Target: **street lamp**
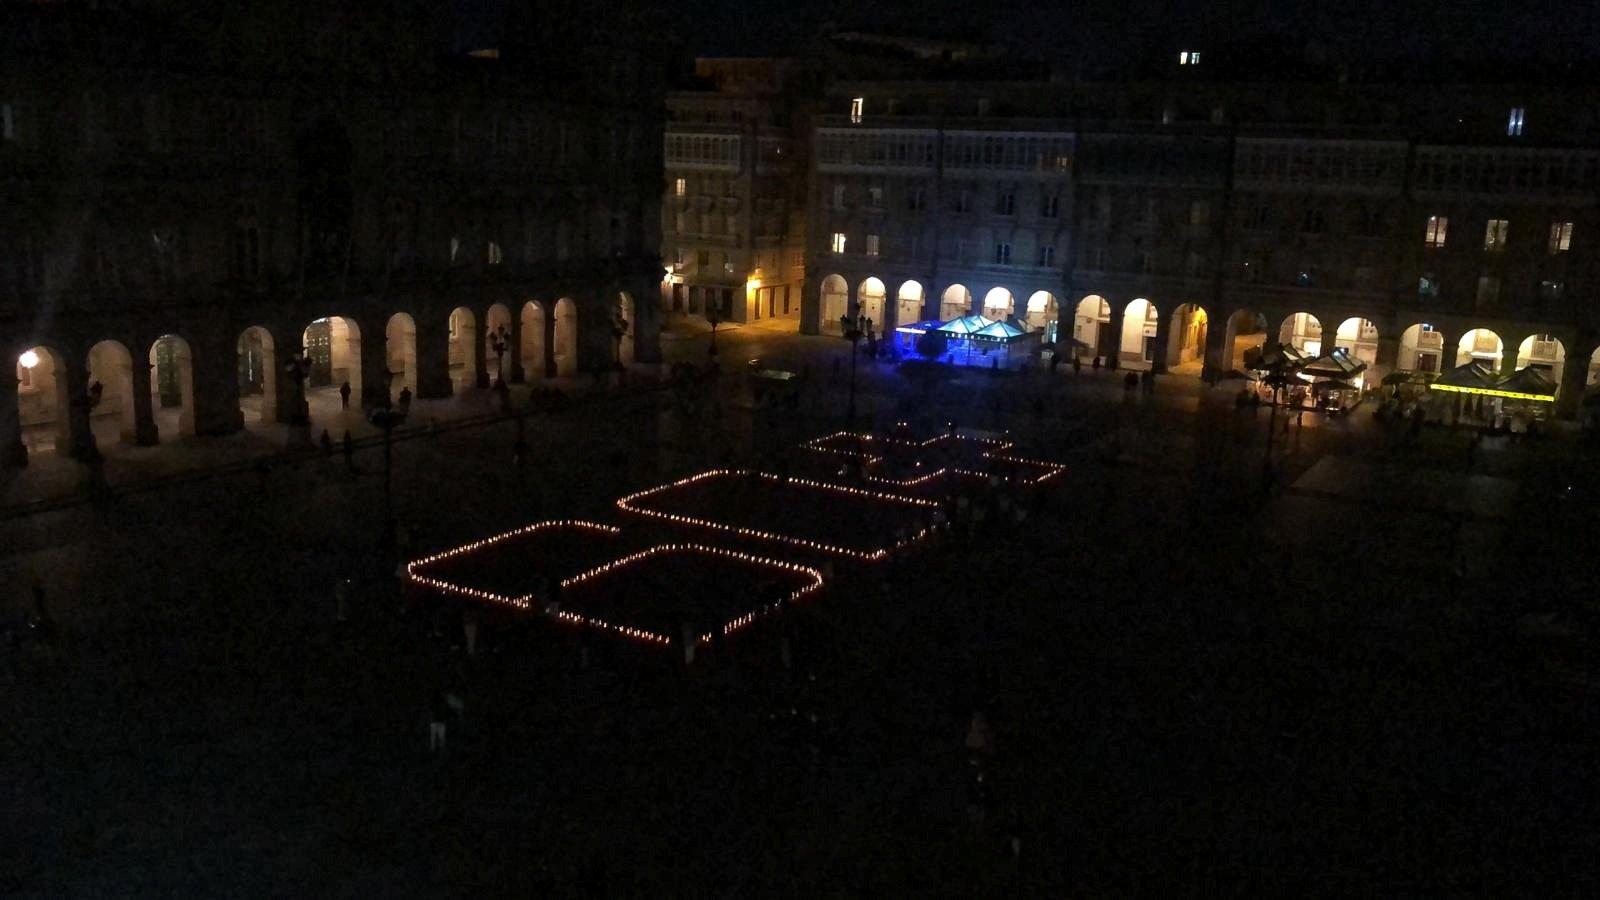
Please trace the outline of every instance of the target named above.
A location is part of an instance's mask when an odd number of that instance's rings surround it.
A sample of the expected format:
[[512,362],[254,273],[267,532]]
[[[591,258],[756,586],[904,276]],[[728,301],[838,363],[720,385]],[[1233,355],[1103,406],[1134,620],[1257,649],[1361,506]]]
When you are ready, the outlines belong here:
[[392,502],[392,432],[405,421],[410,410],[404,405],[397,409],[392,407],[387,403],[370,408],[368,415],[369,421],[383,432],[384,440],[384,517],[386,534],[390,532],[393,523]]
[[860,327],[860,316],[851,316],[847,314],[840,317],[840,321],[843,337],[851,343],[851,359],[848,408],[846,427],[848,431],[853,429],[856,415],[856,368],[857,346],[863,335]]

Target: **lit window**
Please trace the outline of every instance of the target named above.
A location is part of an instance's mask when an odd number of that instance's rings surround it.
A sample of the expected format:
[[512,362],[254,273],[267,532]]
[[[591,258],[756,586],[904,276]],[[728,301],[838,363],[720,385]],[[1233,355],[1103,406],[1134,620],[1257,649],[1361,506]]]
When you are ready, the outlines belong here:
[[452,263],[456,261],[458,257],[460,248],[460,240],[456,237],[451,237],[449,245],[449,259]]
[[676,197],[685,197],[687,192],[687,182],[685,178],[677,178],[675,181],[674,193]]
[[500,265],[503,261],[503,254],[500,246],[497,242],[489,241],[487,247],[487,260],[489,265]]
[[1000,242],[995,245],[994,262],[998,265],[1009,265],[1011,256],[1011,247],[1010,243]]
[[851,100],[850,107],[850,121],[855,124],[862,123],[864,108],[864,97],[856,97]]
[[1477,303],[1481,306],[1494,304],[1498,301],[1500,289],[1500,281],[1498,277],[1485,275],[1478,278],[1477,293]]
[[874,257],[879,256],[879,235],[873,234],[867,234],[865,240],[866,255]]
[[1052,267],[1054,264],[1055,247],[1046,245],[1038,247],[1038,267]]
[[841,232],[836,232],[832,234],[831,243],[831,249],[834,254],[844,254],[846,246],[846,235]]
[[1418,284],[1418,291],[1419,297],[1427,299],[1436,299],[1439,294],[1439,283],[1437,277],[1430,273],[1425,273],[1419,277]]
[[1448,218],[1441,216],[1430,216],[1428,220],[1425,235],[1425,243],[1427,247],[1437,249],[1445,246],[1448,223]]
[[1570,248],[1573,226],[1573,222],[1552,222],[1549,239],[1549,254],[1555,254],[1567,252]]
[[1525,108],[1521,107],[1512,107],[1509,112],[1506,132],[1507,136],[1521,136],[1523,132]]
[[1181,51],[1179,54],[1179,61],[1180,65],[1199,65],[1202,54],[1198,51]]
[[1504,251],[1508,235],[1508,220],[1500,219],[1489,219],[1486,224],[1483,248],[1487,251],[1494,252]]

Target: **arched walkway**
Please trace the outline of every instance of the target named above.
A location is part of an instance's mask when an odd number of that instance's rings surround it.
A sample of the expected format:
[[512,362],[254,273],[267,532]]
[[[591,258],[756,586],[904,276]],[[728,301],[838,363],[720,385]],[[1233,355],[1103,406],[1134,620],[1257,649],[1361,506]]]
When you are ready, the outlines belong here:
[[988,291],[984,298],[982,314],[988,318],[1003,321],[1013,317],[1015,313],[1015,300],[1013,294],[1007,289],[1003,287],[995,287]]
[[897,302],[895,326],[915,324],[923,319],[924,289],[918,281],[908,280],[899,287],[897,294]]
[[839,334],[842,329],[841,318],[849,314],[848,285],[842,276],[835,274],[826,277],[821,284],[820,330],[825,333]]
[[635,358],[636,322],[635,305],[630,295],[625,292],[620,292],[618,299],[618,313],[623,330],[618,350],[618,361],[625,365],[631,364]]
[[1158,308],[1146,299],[1139,298],[1130,302],[1125,308],[1119,350],[1119,368],[1145,369],[1150,367],[1158,351],[1155,345],[1158,328]]
[[858,315],[871,321],[874,331],[881,332],[884,321],[884,312],[886,289],[884,282],[875,277],[868,277],[862,281],[858,288]]
[[511,313],[505,305],[497,303],[491,305],[487,311],[484,344],[487,383],[479,386],[487,387],[507,378],[508,374],[504,358],[516,349],[511,342]]
[[1232,313],[1227,321],[1224,345],[1225,359],[1224,370],[1245,371],[1254,359],[1259,356],[1265,347],[1267,323],[1265,316],[1253,310],[1241,309]]
[[158,436],[162,439],[170,439],[176,436],[192,436],[194,431],[193,360],[188,342],[175,335],[166,335],[153,342],[148,355],[151,372],[152,405]]
[[562,298],[557,303],[554,310],[554,358],[557,376],[569,376],[576,375],[578,371],[578,334],[577,309],[575,303],[569,298]]
[[1499,373],[1504,355],[1504,343],[1498,334],[1489,329],[1478,328],[1470,330],[1464,334],[1458,343],[1456,365],[1460,366],[1474,361],[1486,364],[1495,372]]
[[[97,441],[108,442],[113,439],[128,444],[138,443],[138,416],[133,385],[132,352],[121,342],[114,340],[104,340],[91,347],[88,356],[90,395],[98,397],[90,411],[91,421],[95,428]],[[115,424],[114,434],[108,426]]]
[[453,390],[457,392],[476,386],[479,367],[477,363],[478,346],[476,317],[465,307],[458,307],[451,312],[449,322],[449,367]]
[[1443,362],[1443,338],[1442,333],[1434,329],[1432,325],[1425,323],[1416,323],[1403,330],[1397,361],[1397,370],[1439,373]]
[[237,342],[239,391],[241,413],[246,422],[274,423],[279,420],[277,382],[279,369],[272,336],[264,327],[252,326],[242,332]]
[[1351,317],[1341,322],[1336,331],[1335,346],[1345,350],[1351,358],[1365,362],[1371,370],[1376,368],[1379,341],[1380,337],[1376,326],[1369,320],[1357,317]]
[[526,379],[544,378],[547,374],[545,344],[545,309],[539,302],[530,300],[524,304],[521,313],[521,347],[522,367]]
[[953,284],[944,291],[941,299],[940,316],[940,321],[948,321],[972,314],[972,296],[970,292],[963,284]]
[[417,357],[415,321],[411,315],[401,312],[391,316],[386,326],[385,340],[386,350],[386,363],[389,381],[390,402],[397,402],[400,391],[409,389],[414,395],[417,389]]
[[1110,310],[1108,302],[1101,296],[1091,294],[1082,299],[1077,305],[1075,312],[1073,336],[1078,343],[1074,348],[1076,355],[1088,358],[1103,355],[1101,343],[1103,326],[1109,324]]
[[1040,331],[1044,333],[1043,340],[1047,342],[1054,342],[1057,325],[1058,307],[1055,296],[1048,291],[1036,291],[1028,297],[1023,323],[1030,331]]
[[1294,348],[1308,358],[1316,358],[1322,354],[1322,325],[1315,315],[1305,312],[1296,312],[1285,318],[1280,327],[1278,337],[1279,344]]
[[1199,375],[1203,369],[1209,317],[1205,309],[1194,303],[1183,303],[1173,312],[1165,351],[1168,371],[1183,374]]
[[1516,370],[1532,366],[1541,371],[1559,386],[1565,365],[1565,348],[1560,340],[1549,334],[1536,334],[1527,336],[1520,344],[1515,362]]
[[18,413],[23,443],[30,454],[45,451],[68,452],[71,445],[69,398],[65,367],[61,355],[46,346],[36,346],[19,354],[16,363]]

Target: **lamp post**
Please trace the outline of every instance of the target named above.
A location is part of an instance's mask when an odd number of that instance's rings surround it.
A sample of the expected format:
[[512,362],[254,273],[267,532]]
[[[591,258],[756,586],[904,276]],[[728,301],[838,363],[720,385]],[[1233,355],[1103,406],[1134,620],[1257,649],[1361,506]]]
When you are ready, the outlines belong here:
[[368,417],[370,422],[382,431],[384,438],[384,509],[385,533],[389,533],[393,521],[392,506],[392,435],[394,430],[406,420],[408,413],[407,408],[394,409],[387,403],[369,409]]
[[313,361],[303,346],[291,350],[283,368],[286,375],[294,385],[293,404],[288,416],[289,434],[288,438],[290,446],[310,446],[310,424],[308,403],[306,393],[306,381],[313,367]]
[[504,383],[503,362],[503,357],[510,347],[510,341],[511,335],[509,330],[504,324],[500,324],[489,332],[490,345],[497,358],[497,370],[496,377],[497,383]]
[[850,342],[851,350],[851,359],[846,430],[853,430],[856,414],[856,368],[857,346],[862,336],[859,316],[852,317],[847,314],[840,317],[841,328],[843,337]]

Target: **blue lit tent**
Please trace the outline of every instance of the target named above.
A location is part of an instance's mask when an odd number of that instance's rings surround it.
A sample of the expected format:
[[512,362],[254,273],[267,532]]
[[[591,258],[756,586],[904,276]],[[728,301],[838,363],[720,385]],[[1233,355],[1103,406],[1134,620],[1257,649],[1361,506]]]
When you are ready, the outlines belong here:
[[896,339],[896,346],[902,355],[911,356],[916,354],[918,341],[923,334],[939,329],[943,323],[938,320],[925,320],[919,322],[899,326],[895,329]]
[[1015,368],[1026,362],[1037,350],[1042,333],[1029,330],[1013,319],[1001,321],[978,315],[969,315],[945,323],[937,329],[949,338],[948,358],[951,363],[959,365],[1008,368]]

